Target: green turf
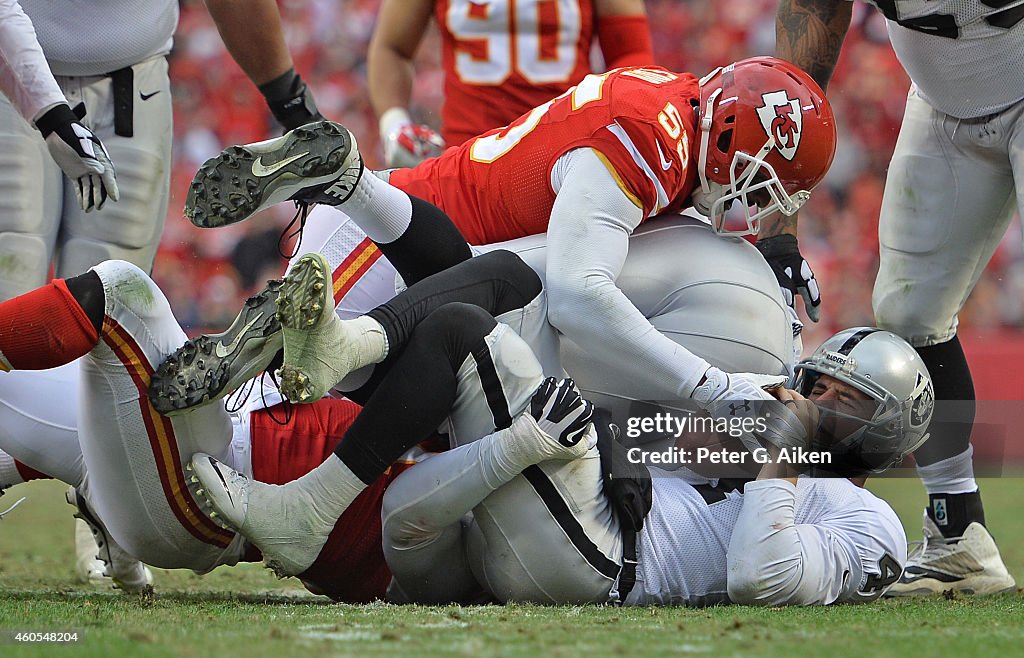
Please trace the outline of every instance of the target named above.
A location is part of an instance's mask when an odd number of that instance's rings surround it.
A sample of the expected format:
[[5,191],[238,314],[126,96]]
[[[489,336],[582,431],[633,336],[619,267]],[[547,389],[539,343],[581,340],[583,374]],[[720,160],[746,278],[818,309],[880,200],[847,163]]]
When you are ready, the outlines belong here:
[[[339,606],[306,594],[292,581],[279,581],[255,566],[220,569],[202,579],[189,573],[157,571],[157,595],[149,600],[92,590],[71,582],[71,518],[60,487],[50,482],[15,488],[0,504],[27,494],[28,500],[0,524],[0,633],[6,630],[77,631],[81,640],[73,646],[27,645],[0,636],[0,656],[184,656],[243,655],[247,658],[266,656],[530,656],[816,656],[925,655],[931,657],[1020,656],[1024,645],[1024,599],[1019,593],[983,599],[887,601],[865,606],[775,610],[729,607],[701,610],[515,606],[449,607]],[[1017,512],[1024,479],[1001,479],[982,482],[989,520],[1011,572],[1024,577],[1024,531]],[[871,488],[891,501],[914,539],[919,533],[920,511],[925,496],[916,480],[903,478],[876,481]]]

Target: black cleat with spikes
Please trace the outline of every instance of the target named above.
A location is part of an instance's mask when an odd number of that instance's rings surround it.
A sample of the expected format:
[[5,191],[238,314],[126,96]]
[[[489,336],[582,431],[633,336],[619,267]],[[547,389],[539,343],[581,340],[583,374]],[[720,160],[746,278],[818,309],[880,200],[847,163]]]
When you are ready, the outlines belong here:
[[200,336],[189,341],[162,362],[152,377],[149,388],[149,397],[153,406],[159,413],[170,416],[220,400],[242,384],[266,369],[283,346],[280,322],[277,318],[277,300],[283,281],[271,280],[261,292],[247,299],[241,311],[229,328],[224,333]]
[[214,228],[239,222],[272,205],[287,200],[309,203],[341,204],[350,195],[363,171],[363,164],[354,137],[344,126],[328,121],[319,121],[299,127],[278,138],[251,144],[229,147],[203,164],[190,184],[184,214],[197,227]]

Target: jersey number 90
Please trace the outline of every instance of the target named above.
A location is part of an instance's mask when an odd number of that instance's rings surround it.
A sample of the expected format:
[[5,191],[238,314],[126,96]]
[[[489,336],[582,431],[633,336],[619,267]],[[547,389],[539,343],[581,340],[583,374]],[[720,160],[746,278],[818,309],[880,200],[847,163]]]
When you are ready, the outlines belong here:
[[[514,70],[531,84],[567,83],[577,65],[577,46],[582,28],[580,0],[492,0],[488,2],[474,2],[470,0],[451,0],[445,17],[447,29],[457,41],[482,42],[487,55],[480,57],[456,45],[454,69],[459,79],[468,84],[499,85],[509,78]],[[549,25],[551,17],[557,17],[557,32],[542,34],[541,27],[546,17]]]

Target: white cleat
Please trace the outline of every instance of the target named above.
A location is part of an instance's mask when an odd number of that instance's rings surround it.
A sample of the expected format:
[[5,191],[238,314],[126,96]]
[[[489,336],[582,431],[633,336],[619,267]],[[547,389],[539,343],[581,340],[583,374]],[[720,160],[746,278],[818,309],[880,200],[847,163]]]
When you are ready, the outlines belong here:
[[74,519],[74,538],[76,559],[75,566],[76,579],[78,583],[99,587],[111,587],[114,583],[105,575],[106,565],[98,559],[99,548],[87,523],[78,517]]
[[301,574],[312,565],[326,542],[337,520],[324,518],[317,513],[315,501],[302,488],[286,485],[270,485],[252,479],[204,453],[195,453],[191,461],[191,469],[197,482],[196,495],[205,500],[212,509],[209,516],[241,534],[262,552],[265,564],[281,577]]
[[66,501],[76,508],[75,544],[76,548],[76,573],[81,582],[94,585],[110,585],[127,593],[135,594],[152,592],[153,575],[147,566],[129,554],[112,539],[100,520],[92,512],[72,487],[66,493]]
[[345,322],[335,314],[331,268],[325,257],[317,253],[310,253],[301,257],[288,272],[278,298],[278,316],[283,332],[284,360],[280,372],[282,393],[293,403],[313,403],[320,399],[349,373],[373,361],[356,321]]
[[923,526],[924,540],[910,556],[901,578],[884,593],[888,597],[909,597],[939,594],[950,590],[965,594],[985,595],[1013,590],[1016,586],[1014,578],[1008,573],[993,538],[984,526],[976,522],[969,524],[962,537],[948,539],[943,536],[937,526],[925,513]]

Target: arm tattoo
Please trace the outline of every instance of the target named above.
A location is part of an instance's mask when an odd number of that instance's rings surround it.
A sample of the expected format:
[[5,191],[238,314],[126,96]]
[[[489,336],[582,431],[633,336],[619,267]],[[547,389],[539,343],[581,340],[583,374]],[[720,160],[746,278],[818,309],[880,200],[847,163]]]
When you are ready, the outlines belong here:
[[792,62],[809,73],[822,88],[826,88],[835,67],[845,35],[850,23],[853,3],[845,0],[780,0],[776,18],[777,55]]

